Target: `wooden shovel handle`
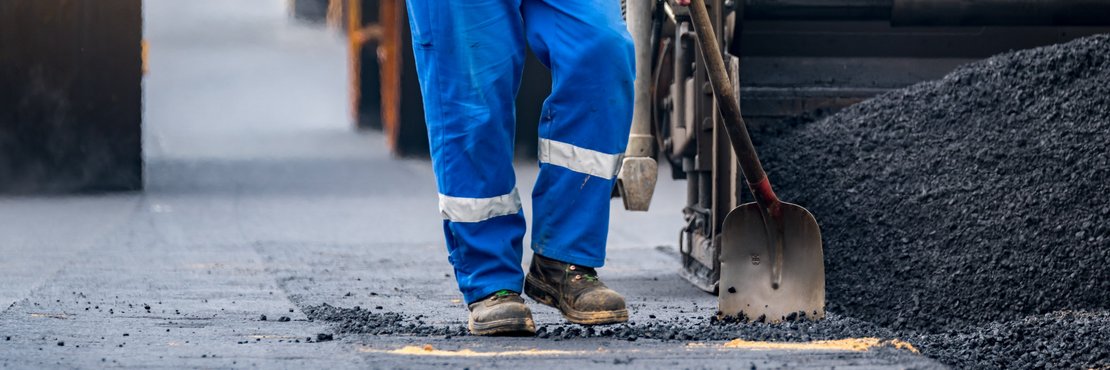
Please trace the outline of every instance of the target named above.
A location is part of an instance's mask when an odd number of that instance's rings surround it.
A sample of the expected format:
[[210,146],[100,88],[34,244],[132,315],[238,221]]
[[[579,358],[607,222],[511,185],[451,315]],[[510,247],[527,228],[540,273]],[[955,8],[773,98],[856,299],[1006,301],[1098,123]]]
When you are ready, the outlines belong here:
[[773,217],[781,216],[780,201],[774,193],[761,164],[742,117],[738,99],[728,77],[722,55],[704,0],[690,0],[690,8],[694,27],[702,54],[707,63],[706,67],[719,110],[724,119],[723,124],[737,157],[743,174],[758,204]]

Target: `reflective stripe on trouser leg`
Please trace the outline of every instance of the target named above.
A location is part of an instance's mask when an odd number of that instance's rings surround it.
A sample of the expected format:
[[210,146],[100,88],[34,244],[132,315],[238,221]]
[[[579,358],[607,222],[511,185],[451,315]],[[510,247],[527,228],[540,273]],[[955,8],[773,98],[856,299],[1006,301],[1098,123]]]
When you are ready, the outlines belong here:
[[608,154],[553,140],[541,138],[538,145],[539,149],[539,162],[559,166],[577,172],[605,179],[612,179],[616,174],[621,162],[621,154]]
[[416,66],[422,90],[433,166],[436,175],[449,259],[454,267],[457,281],[466,301],[470,303],[501,289],[521,290],[523,281],[521,240],[525,231],[525,220],[520,210],[512,164],[515,127],[514,96],[518,88],[524,55],[523,27],[519,11],[519,0],[476,1],[407,0]]
[[521,211],[521,202],[518,191],[515,187],[511,193],[489,198],[470,198],[454,197],[441,194],[439,204],[441,213],[445,219],[454,222],[460,222],[471,223],[484,221],[496,217],[514,214]]
[[525,29],[530,46],[543,63],[552,69],[553,89],[544,105],[539,129],[541,168],[533,194],[533,221],[532,248],[539,254],[562,261],[593,267],[603,266],[609,219],[610,196],[621,154],[625,149],[631,123],[635,69],[632,42],[620,12],[620,0],[523,0],[522,7]]

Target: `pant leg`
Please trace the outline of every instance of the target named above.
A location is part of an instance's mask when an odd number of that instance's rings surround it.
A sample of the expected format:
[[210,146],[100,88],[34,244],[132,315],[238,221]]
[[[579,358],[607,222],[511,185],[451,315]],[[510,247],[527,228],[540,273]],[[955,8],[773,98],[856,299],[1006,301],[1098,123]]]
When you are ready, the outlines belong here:
[[524,40],[518,0],[468,0],[464,1],[408,0],[408,7],[416,65],[422,90],[433,165],[440,194],[440,205],[450,262],[454,266],[457,282],[468,304],[502,289],[521,291],[523,281],[522,260],[522,239],[526,228],[512,164],[515,127],[515,94],[518,89],[524,54]]
[[533,222],[532,247],[535,252],[550,258],[590,267],[601,267],[604,263],[611,193],[621,156],[625,149],[631,124],[635,70],[633,45],[622,17],[618,0],[523,0],[522,11],[528,42],[544,64],[552,70],[553,91],[544,104],[540,126],[540,172],[533,193]]

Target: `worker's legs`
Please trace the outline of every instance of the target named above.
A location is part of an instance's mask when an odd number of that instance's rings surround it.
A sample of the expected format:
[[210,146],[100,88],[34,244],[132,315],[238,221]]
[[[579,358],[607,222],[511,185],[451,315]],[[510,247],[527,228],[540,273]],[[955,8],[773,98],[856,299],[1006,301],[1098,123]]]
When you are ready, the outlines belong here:
[[523,30],[520,18],[520,0],[467,0],[463,1],[409,0],[408,5],[417,68],[422,89],[433,164],[439,191],[449,258],[454,267],[457,281],[467,303],[472,303],[503,289],[520,292],[523,281],[521,240],[525,231],[525,220],[521,211],[512,163],[515,122],[514,97],[518,89],[524,54]]
[[626,147],[631,123],[635,69],[633,45],[622,17],[619,0],[523,0],[522,11],[529,44],[543,63],[553,71],[553,91],[544,104],[539,128],[540,140],[540,173],[533,191],[533,222],[532,247],[535,252],[549,258],[587,267],[603,266],[609,220],[610,196],[621,156]]

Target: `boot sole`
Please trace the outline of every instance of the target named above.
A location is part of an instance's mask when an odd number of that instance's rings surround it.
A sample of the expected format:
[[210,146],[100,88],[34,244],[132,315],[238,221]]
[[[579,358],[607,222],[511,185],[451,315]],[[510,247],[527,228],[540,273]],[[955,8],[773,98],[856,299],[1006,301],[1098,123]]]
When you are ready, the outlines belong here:
[[628,309],[605,311],[578,311],[566,306],[564,303],[556,298],[557,294],[552,292],[556,290],[544,283],[538,281],[530,275],[526,277],[524,290],[526,295],[539,303],[558,309],[567,321],[582,325],[600,325],[620,323],[628,321]]
[[485,336],[533,336],[537,332],[532,318],[515,318],[513,319],[505,319],[482,323],[477,323],[472,320],[468,320],[468,330],[472,335]]

